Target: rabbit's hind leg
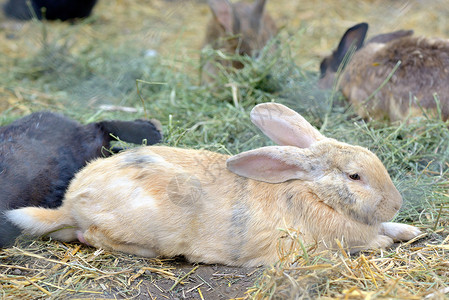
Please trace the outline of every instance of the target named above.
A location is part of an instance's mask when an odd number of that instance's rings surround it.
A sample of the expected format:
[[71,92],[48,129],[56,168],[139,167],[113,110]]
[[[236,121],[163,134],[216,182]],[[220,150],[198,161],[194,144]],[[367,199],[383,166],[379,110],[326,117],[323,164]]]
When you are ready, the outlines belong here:
[[144,246],[133,243],[128,243],[120,241],[115,240],[110,237],[102,232],[97,226],[93,225],[83,232],[79,231],[78,230],[77,235],[79,241],[87,245],[108,250],[118,251],[130,254],[146,257],[155,257],[157,256],[156,252],[149,248]]

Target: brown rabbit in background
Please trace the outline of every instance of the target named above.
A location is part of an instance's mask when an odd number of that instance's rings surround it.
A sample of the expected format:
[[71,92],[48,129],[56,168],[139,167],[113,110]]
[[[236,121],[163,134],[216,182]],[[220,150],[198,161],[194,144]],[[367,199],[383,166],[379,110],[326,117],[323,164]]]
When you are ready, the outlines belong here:
[[251,113],[251,119],[266,135],[282,146],[269,146],[241,153],[232,157],[203,150],[192,150],[169,147],[153,146],[129,150],[108,158],[95,160],[76,175],[68,190],[62,207],[55,209],[29,207],[6,212],[7,217],[26,232],[35,235],[47,234],[53,238],[65,241],[80,241],[96,247],[150,257],[183,255],[191,262],[218,263],[236,266],[254,266],[274,263],[278,260],[277,246],[284,234],[279,228],[298,228],[304,241],[308,246],[317,244],[321,248],[334,248],[336,238],[351,252],[369,248],[389,247],[394,241],[405,241],[413,238],[421,232],[415,226],[388,222],[401,207],[402,199],[381,162],[373,153],[364,148],[347,144],[325,137],[296,112],[280,104],[267,103],[256,106]]
[[[435,98],[435,93],[440,102],[442,120],[449,120],[449,40],[413,36],[413,30],[403,30],[376,36],[363,45],[368,26],[366,23],[360,23],[348,29],[342,38],[338,47],[331,56],[324,59],[321,64],[321,78],[318,85],[323,88],[332,88],[339,67],[343,61],[341,77],[338,84],[339,88],[362,118],[387,119],[394,121],[403,120],[409,116],[417,116],[422,115],[423,111],[433,116],[437,115],[437,105]],[[351,47],[357,50],[345,65],[345,58],[351,51]],[[391,78],[382,86],[391,73]]]
[[[221,50],[226,54],[234,54],[256,56],[261,49],[266,45],[269,40],[277,34],[277,28],[273,20],[265,11],[265,6],[266,0],[256,0],[252,3],[239,2],[234,4],[227,0],[208,0],[213,15],[207,26],[205,41],[205,45],[209,45],[214,49]],[[203,68],[204,78],[209,82],[217,73],[216,67],[213,62],[207,62]],[[238,61],[232,61],[232,67],[239,69],[244,66]],[[219,62],[226,66],[231,66],[230,62],[222,60]]]

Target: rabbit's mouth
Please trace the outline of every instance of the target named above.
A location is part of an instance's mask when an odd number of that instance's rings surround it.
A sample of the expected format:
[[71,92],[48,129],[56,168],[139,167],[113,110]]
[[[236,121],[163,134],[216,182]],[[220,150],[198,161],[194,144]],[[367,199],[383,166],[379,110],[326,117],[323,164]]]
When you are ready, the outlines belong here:
[[[373,212],[373,207],[365,207],[361,208],[355,204],[357,202],[353,202],[349,208],[347,204],[329,203],[325,201],[321,201],[322,204],[327,206],[333,211],[338,214],[354,221],[366,225],[376,225],[382,222],[379,218],[378,214]],[[350,202],[351,200],[347,200]]]

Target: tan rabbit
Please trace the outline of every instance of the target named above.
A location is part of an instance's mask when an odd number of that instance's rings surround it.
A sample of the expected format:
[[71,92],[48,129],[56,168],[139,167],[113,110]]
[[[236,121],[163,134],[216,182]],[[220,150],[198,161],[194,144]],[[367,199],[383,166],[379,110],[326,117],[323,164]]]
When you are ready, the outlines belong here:
[[[365,118],[386,119],[393,121],[403,120],[409,116],[423,115],[423,111],[433,116],[437,115],[437,105],[435,99],[435,94],[439,97],[441,109],[441,115],[444,121],[449,118],[449,40],[413,36],[413,30],[403,30],[376,36],[363,45],[368,26],[365,22],[349,28],[343,36],[337,49],[321,63],[321,78],[318,86],[331,89],[339,67],[351,53],[351,48],[356,48],[357,50],[347,63],[343,63],[343,69],[339,83],[339,87],[344,95],[354,107],[359,115]],[[391,74],[391,79],[383,85]]]
[[402,199],[381,162],[373,153],[362,147],[350,145],[325,137],[297,113],[280,104],[267,103],[256,106],[251,113],[252,121],[266,134],[282,146],[269,146],[241,153],[232,157],[203,150],[192,150],[159,146],[152,146],[129,150],[114,156],[94,161],[76,175],[68,190],[62,207],[55,209],[28,207],[7,212],[7,217],[26,232],[35,235],[47,234],[53,238],[65,241],[80,241],[96,247],[151,257],[160,255],[168,257],[183,255],[192,262],[216,263],[237,266],[255,266],[277,262],[277,245],[283,235],[281,228],[294,228],[299,229],[306,245],[317,245],[321,248],[335,248],[335,239],[340,239],[350,251],[390,246],[394,240],[405,241],[417,236],[420,232],[416,227],[397,223],[384,223],[392,218],[401,207]]
[[[227,0],[208,0],[213,15],[207,26],[205,41],[205,45],[210,45],[213,49],[220,50],[227,54],[235,54],[252,56],[256,56],[261,49],[266,45],[269,40],[277,34],[277,28],[273,20],[265,11],[265,6],[266,0],[256,0],[252,3],[239,2],[234,4]],[[203,68],[204,80],[209,81],[218,73],[213,62],[207,62]],[[244,66],[238,61],[233,61],[232,67],[240,69]],[[227,67],[231,66],[230,62],[223,60],[219,62]]]

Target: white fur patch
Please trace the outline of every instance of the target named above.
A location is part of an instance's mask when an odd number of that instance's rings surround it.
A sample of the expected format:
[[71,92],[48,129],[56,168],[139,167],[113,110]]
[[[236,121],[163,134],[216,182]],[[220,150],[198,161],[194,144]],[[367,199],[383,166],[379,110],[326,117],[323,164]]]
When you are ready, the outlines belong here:
[[414,238],[422,233],[417,227],[405,224],[400,223],[386,222],[387,223],[382,223],[382,227],[383,233],[384,234],[390,237],[395,241],[406,241],[410,240]]
[[[58,220],[52,219],[58,216],[58,211],[43,208],[33,207],[26,207],[18,209],[5,212],[5,214],[8,219],[9,220],[20,228],[25,232],[32,235],[42,235],[51,232],[50,236],[63,241],[72,241],[76,239],[75,230],[71,227],[63,229],[60,227],[68,226],[68,224],[58,223]],[[44,219],[38,217],[40,216]]]
[[37,226],[36,221],[31,215],[27,213],[27,208],[20,208],[22,209],[17,209],[5,212],[7,219],[20,228],[31,234],[35,234],[38,230]]
[[156,203],[154,198],[145,194],[144,189],[140,188],[137,188],[133,191],[129,200],[129,203],[131,207],[131,209],[156,209]]

